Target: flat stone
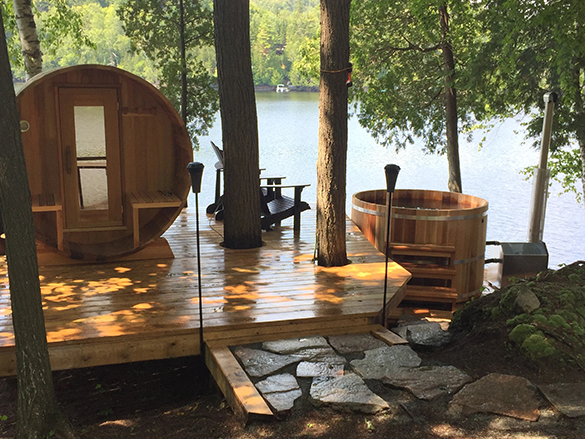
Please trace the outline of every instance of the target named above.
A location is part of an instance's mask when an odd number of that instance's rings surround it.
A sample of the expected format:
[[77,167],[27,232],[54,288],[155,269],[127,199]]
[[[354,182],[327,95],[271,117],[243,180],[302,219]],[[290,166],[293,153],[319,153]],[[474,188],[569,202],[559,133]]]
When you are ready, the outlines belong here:
[[287,392],[277,393],[273,393],[264,395],[265,399],[276,412],[285,412],[290,410],[294,407],[294,403],[298,398],[302,396],[302,391],[299,389]]
[[240,359],[247,374],[252,377],[260,377],[271,374],[279,370],[288,365],[300,361],[296,358],[285,355],[280,355],[260,350],[241,347],[237,347],[234,351],[234,355]]
[[291,339],[263,342],[262,347],[263,349],[271,352],[284,355],[293,353],[302,349],[313,348],[321,348],[330,347],[326,339],[321,336],[311,336],[305,337]]
[[424,321],[420,322],[411,322],[397,326],[391,330],[411,343],[420,346],[430,346],[439,347],[449,342],[451,338],[451,334],[447,331],[443,330],[440,323],[436,322],[430,322]]
[[538,406],[540,402],[534,386],[526,379],[522,377],[492,373],[475,382],[466,385],[454,397],[450,403],[450,412],[465,415],[481,412],[498,414],[531,421],[537,421],[540,414]]
[[339,354],[346,354],[366,351],[384,346],[384,342],[374,337],[370,334],[351,334],[347,335],[334,335],[328,337],[329,343]]
[[296,358],[301,361],[315,362],[319,362],[331,364],[336,364],[341,365],[347,363],[347,360],[343,357],[339,355],[328,345],[327,347],[321,347],[301,349],[290,354],[290,356]]
[[404,369],[392,372],[381,379],[383,383],[396,387],[405,388],[411,391],[418,399],[431,400],[443,395],[451,394],[455,393],[472,380],[469,376],[453,366],[427,366],[414,368]]
[[540,302],[538,298],[533,291],[528,288],[524,286],[520,290],[515,301],[515,310],[519,313],[524,313],[528,314],[540,308]]
[[293,375],[286,373],[284,374],[280,374],[267,377],[265,380],[256,383],[256,388],[263,394],[273,393],[278,392],[286,392],[300,388],[296,379]]
[[395,345],[393,346],[384,346],[376,349],[365,351],[365,358],[360,360],[353,360],[350,364],[355,371],[365,379],[379,379],[401,368],[409,368],[421,366],[421,359],[408,345]]
[[296,377],[307,377],[330,376],[340,376],[344,374],[344,364],[332,364],[320,362],[307,362],[303,361],[298,364],[296,372]]
[[279,375],[270,376],[266,379],[257,383],[256,387],[276,412],[281,412],[287,411],[293,408],[295,400],[302,396],[302,392],[295,377],[289,374],[281,374]]
[[559,384],[543,385],[538,386],[541,391],[548,400],[555,408],[568,417],[576,417],[585,416],[585,383],[557,383]]
[[344,410],[348,409],[370,414],[379,412],[389,407],[388,403],[371,391],[360,377],[355,374],[351,373],[338,377],[318,377],[314,378],[310,389],[310,395],[313,404],[317,407],[325,405],[331,406],[335,409]]

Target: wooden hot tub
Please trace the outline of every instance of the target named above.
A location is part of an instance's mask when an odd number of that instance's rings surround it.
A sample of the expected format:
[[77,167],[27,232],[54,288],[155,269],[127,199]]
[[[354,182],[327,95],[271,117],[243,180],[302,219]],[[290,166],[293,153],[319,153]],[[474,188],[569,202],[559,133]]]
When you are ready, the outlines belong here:
[[[480,295],[483,281],[488,202],[480,198],[456,193],[425,190],[396,190],[393,196],[390,238],[390,252],[394,260],[405,266],[413,275],[413,279],[409,285],[411,292],[426,291],[428,293],[420,293],[420,297],[432,296],[432,292],[443,293],[444,297],[449,297],[450,292],[456,294],[456,301],[461,302]],[[372,190],[353,194],[351,218],[378,250],[384,252],[386,233],[386,190]]]

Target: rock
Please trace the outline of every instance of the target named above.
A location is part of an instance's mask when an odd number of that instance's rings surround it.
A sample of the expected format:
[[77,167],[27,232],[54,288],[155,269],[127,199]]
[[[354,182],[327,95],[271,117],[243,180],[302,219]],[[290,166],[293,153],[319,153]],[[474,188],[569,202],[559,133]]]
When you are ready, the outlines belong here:
[[538,386],[541,391],[548,400],[555,408],[568,417],[579,417],[585,415],[585,383],[557,383],[559,384],[543,385]]
[[340,356],[328,345],[327,347],[322,347],[301,349],[295,352],[290,354],[290,356],[298,359],[299,360],[311,362],[318,362],[332,364],[336,364],[341,365],[346,363],[347,361],[344,357]]
[[283,355],[292,353],[302,349],[313,348],[328,348],[330,347],[326,339],[321,336],[310,336],[308,337],[264,342],[261,346],[264,350]]
[[297,366],[296,375],[298,377],[307,377],[330,376],[340,376],[344,374],[344,365],[340,364],[332,364],[320,362],[307,362],[303,361]]
[[481,412],[494,413],[531,421],[538,420],[540,413],[538,408],[540,403],[535,387],[525,378],[515,376],[492,373],[475,382],[466,385],[454,397],[450,403],[450,412],[465,415]]
[[279,375],[271,376],[264,380],[257,383],[256,387],[262,394],[275,411],[280,412],[287,411],[293,408],[295,400],[302,396],[302,392],[294,376],[287,374],[281,374]]
[[540,306],[540,302],[538,298],[533,291],[524,286],[520,290],[517,296],[514,304],[514,308],[517,313],[520,314],[524,313],[529,314],[541,307]]
[[421,360],[419,356],[407,345],[395,345],[393,346],[384,346],[376,349],[365,351],[365,358],[361,360],[353,360],[350,364],[355,371],[365,379],[380,379],[384,376],[403,368],[419,367]]
[[439,347],[449,342],[451,338],[451,334],[447,331],[443,330],[440,323],[434,322],[409,322],[411,323],[399,325],[399,326],[391,330],[393,331],[413,344],[421,346],[430,346]]
[[346,354],[360,352],[377,348],[384,346],[384,342],[374,337],[370,334],[351,334],[347,335],[336,335],[328,337],[329,343],[339,354]]
[[453,366],[429,366],[427,367],[422,367],[403,369],[393,372],[381,379],[383,383],[396,387],[405,388],[411,391],[418,399],[431,400],[443,395],[455,393],[467,383],[473,381],[469,376]]
[[371,391],[360,377],[355,374],[351,373],[338,377],[320,377],[314,378],[310,390],[310,394],[313,404],[318,407],[325,405],[329,405],[336,409],[349,409],[370,414],[376,413],[390,407],[383,399]]
[[261,350],[245,348],[246,347],[237,347],[234,352],[234,355],[240,359],[247,374],[252,377],[261,377],[275,372],[290,364],[300,361],[296,358],[285,355],[279,355]]

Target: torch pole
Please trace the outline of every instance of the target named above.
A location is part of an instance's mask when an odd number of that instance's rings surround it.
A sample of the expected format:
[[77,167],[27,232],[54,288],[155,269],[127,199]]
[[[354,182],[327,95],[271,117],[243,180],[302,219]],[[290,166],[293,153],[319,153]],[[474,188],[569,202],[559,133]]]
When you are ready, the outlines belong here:
[[385,170],[387,186],[387,209],[386,214],[387,220],[386,229],[385,252],[385,269],[384,286],[383,297],[382,320],[382,325],[386,328],[386,313],[387,293],[388,275],[389,253],[390,230],[391,222],[391,213],[392,193],[394,192],[397,178],[400,168],[400,167],[396,165],[390,164],[385,166]]

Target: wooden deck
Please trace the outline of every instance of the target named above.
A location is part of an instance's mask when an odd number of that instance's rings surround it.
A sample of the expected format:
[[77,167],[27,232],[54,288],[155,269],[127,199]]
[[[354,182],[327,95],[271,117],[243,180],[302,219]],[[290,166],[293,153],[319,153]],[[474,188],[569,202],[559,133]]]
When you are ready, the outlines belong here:
[[[222,225],[209,219],[202,213],[201,226],[201,246],[204,328],[204,339],[207,344],[217,346],[279,338],[296,335],[357,330],[373,323],[382,308],[384,273],[384,258],[349,220],[347,224],[347,250],[351,265],[335,268],[322,268],[313,264],[315,223],[314,210],[303,213],[302,230],[294,232],[291,220],[263,235],[264,246],[258,249],[234,250],[222,248]],[[175,259],[140,260],[88,265],[44,266],[39,269],[51,363],[55,370],[193,355],[200,354],[195,218],[194,209],[185,209],[165,235],[175,255]],[[14,342],[5,259],[0,259],[0,376],[15,375]],[[402,299],[410,274],[393,261],[389,266],[388,310],[394,309]]]

